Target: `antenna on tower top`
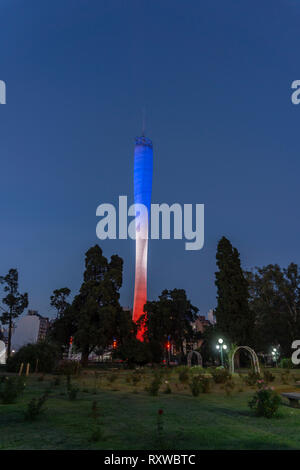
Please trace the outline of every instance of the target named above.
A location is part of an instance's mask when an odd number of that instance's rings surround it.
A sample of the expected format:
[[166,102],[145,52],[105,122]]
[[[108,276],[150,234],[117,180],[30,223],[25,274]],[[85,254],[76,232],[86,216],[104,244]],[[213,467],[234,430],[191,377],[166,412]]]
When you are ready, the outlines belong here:
[[145,136],[145,131],[146,117],[145,108],[142,108],[142,136]]

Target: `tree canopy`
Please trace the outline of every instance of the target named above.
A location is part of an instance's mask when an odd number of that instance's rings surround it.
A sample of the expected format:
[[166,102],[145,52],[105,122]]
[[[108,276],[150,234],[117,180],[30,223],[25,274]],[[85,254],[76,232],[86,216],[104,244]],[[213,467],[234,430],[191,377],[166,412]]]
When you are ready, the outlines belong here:
[[216,257],[218,269],[215,282],[217,289],[217,307],[215,311],[218,329],[229,338],[232,343],[251,346],[254,340],[254,330],[255,318],[253,312],[249,307],[248,301],[249,297],[249,290],[248,282],[241,268],[240,257],[238,250],[234,248],[227,238],[223,237],[218,244]]

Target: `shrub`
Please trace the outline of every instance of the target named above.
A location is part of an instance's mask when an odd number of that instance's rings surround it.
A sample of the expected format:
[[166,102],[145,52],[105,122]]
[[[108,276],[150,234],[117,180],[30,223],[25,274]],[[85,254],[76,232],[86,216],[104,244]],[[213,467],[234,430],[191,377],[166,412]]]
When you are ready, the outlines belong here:
[[222,368],[216,368],[211,370],[211,374],[215,383],[218,384],[225,384],[231,377],[231,375],[228,369]]
[[199,395],[202,389],[201,383],[201,379],[200,375],[194,376],[193,376],[189,384],[192,394],[195,397]]
[[166,386],[163,392],[165,394],[171,394],[172,392],[171,388],[168,381],[165,381]]
[[229,379],[229,381],[228,379],[224,385],[224,389],[226,393],[227,396],[230,396],[231,394],[231,393],[235,387],[235,384],[233,380],[231,379]]
[[75,386],[70,385],[70,387],[69,387],[67,392],[68,394],[69,400],[73,401],[76,400],[78,392],[79,392],[79,388],[77,387],[73,387]]
[[179,373],[178,377],[181,384],[187,384],[189,382],[190,374],[189,368],[185,366],[182,366],[179,371]]
[[191,368],[192,374],[193,372],[200,373],[204,372],[204,368],[203,367],[199,365],[194,365],[196,366],[192,366]]
[[155,396],[157,396],[162,382],[162,379],[160,375],[156,374],[148,387],[146,387],[146,391],[148,391],[150,395]]
[[53,385],[55,386],[59,386],[61,382],[61,381],[60,377],[55,377],[53,381]]
[[79,375],[79,374],[81,370],[81,365],[78,361],[66,359],[64,360],[59,361],[55,370],[55,373],[62,375]]
[[253,371],[251,371],[245,376],[243,376],[243,379],[245,383],[249,386],[254,386],[261,377],[260,374],[257,373]]
[[107,380],[112,384],[116,381],[117,377],[117,374],[115,373],[110,373],[112,374],[108,375]]
[[282,358],[279,363],[279,367],[282,368],[288,369],[292,369],[294,366],[292,362],[291,358]]
[[27,409],[25,412],[25,420],[32,421],[33,421],[41,414],[45,411],[45,403],[48,397],[49,392],[45,392],[39,399],[33,398],[28,404]]
[[289,383],[290,375],[290,370],[286,370],[280,374],[282,384],[288,385],[287,384]]
[[275,376],[268,370],[266,370],[268,369],[264,370],[263,375],[265,382],[270,383],[274,381],[275,380]]
[[262,380],[260,383],[259,388],[257,391],[249,402],[249,407],[254,410],[257,416],[262,416],[268,418],[272,418],[276,413],[281,403],[281,399],[279,395],[271,388],[264,385]]
[[131,380],[133,385],[135,386],[141,381],[142,375],[139,371],[135,371],[132,375]]
[[0,390],[0,398],[2,403],[5,404],[10,404],[15,403],[17,399],[22,392],[24,391],[25,385],[24,379],[20,377],[5,377],[5,378],[2,382]]
[[13,355],[7,360],[7,372],[18,372],[21,363],[27,364],[28,362],[30,365],[30,370],[34,371],[38,360],[38,371],[45,373],[51,373],[54,369],[58,361],[60,352],[57,346],[45,341],[32,344],[28,344],[22,347]]

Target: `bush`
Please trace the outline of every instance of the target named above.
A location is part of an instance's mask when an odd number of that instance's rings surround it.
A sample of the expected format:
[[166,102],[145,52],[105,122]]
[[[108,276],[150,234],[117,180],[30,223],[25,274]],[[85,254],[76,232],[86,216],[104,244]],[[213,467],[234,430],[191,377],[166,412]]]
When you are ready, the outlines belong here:
[[60,377],[55,377],[53,381],[53,386],[59,386],[61,384],[61,380]]
[[193,376],[189,384],[193,397],[194,395],[195,397],[199,395],[202,389],[200,380],[200,376],[198,374],[197,376]]
[[231,377],[231,375],[228,369],[222,368],[216,368],[211,370],[211,374],[215,383],[218,384],[225,384]]
[[156,374],[148,387],[146,387],[146,391],[148,391],[150,395],[155,396],[157,396],[162,382],[162,377],[158,374]]
[[268,370],[264,370],[263,375],[265,382],[270,383],[274,381],[275,380],[275,376]]
[[5,404],[14,404],[19,396],[24,391],[25,385],[24,379],[20,377],[5,377],[1,384],[0,393],[0,398],[2,403]]
[[46,392],[38,399],[33,398],[28,404],[27,411],[26,409],[25,416],[25,420],[32,421],[33,421],[41,414],[45,411],[45,403],[48,397],[49,392]]
[[166,386],[163,392],[165,394],[171,394],[172,392],[172,390],[170,386],[168,381],[166,380],[165,382]]
[[286,384],[285,385],[289,384],[290,376],[290,370],[287,370],[283,371],[280,375],[280,376],[282,384]]
[[66,360],[60,360],[54,372],[60,375],[77,375],[80,373],[81,369],[81,364],[77,361],[65,359]]
[[107,379],[109,383],[110,382],[112,384],[116,381],[117,377],[117,374],[115,373],[110,373],[112,374],[108,375]]
[[196,375],[192,376],[191,380],[189,383],[190,388],[193,395],[193,396],[197,396],[201,393],[209,393],[210,389],[210,378],[206,376],[204,375],[206,374],[198,374],[200,375]]
[[227,396],[230,396],[231,394],[231,393],[235,387],[235,385],[234,381],[230,378],[231,379],[228,379],[224,385],[224,388]]
[[291,358],[282,358],[279,363],[279,366],[280,368],[291,369],[295,366],[294,365],[292,362]]
[[38,371],[45,373],[51,373],[54,369],[58,361],[60,353],[58,347],[54,345],[45,341],[32,344],[28,344],[22,347],[13,355],[7,360],[7,372],[18,372],[20,367],[21,363],[24,363],[24,368],[27,363],[31,364],[30,365],[30,370],[35,372],[36,365],[38,360]]
[[263,385],[263,381],[260,381],[261,383],[258,390],[253,397],[249,402],[249,407],[254,410],[257,416],[262,416],[268,418],[272,418],[276,413],[281,403],[281,399],[279,395],[271,388]]
[[190,371],[188,367],[186,366],[182,366],[181,368],[180,366],[178,377],[181,384],[187,384],[189,381],[190,375]]
[[67,391],[69,399],[69,400],[73,401],[76,400],[78,392],[79,392],[79,388],[75,387],[72,385],[71,384]]
[[141,372],[137,371],[135,371],[132,375],[131,380],[133,385],[136,386],[141,380],[142,376]]
[[243,376],[243,379],[245,383],[249,386],[254,386],[261,377],[260,374],[257,373],[253,371],[251,371],[245,376]]

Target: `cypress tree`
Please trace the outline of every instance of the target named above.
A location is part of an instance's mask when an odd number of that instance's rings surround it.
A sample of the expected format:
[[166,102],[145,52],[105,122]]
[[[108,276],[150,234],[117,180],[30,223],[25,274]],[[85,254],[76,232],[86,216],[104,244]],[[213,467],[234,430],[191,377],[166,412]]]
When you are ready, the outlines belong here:
[[228,239],[222,237],[218,244],[216,258],[219,271],[216,272],[217,300],[216,317],[218,329],[233,343],[240,345],[246,345],[251,346],[253,343],[254,321],[254,315],[251,311],[248,304],[249,294],[248,282],[245,278],[241,268],[240,257],[238,250],[234,248]]

